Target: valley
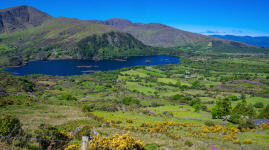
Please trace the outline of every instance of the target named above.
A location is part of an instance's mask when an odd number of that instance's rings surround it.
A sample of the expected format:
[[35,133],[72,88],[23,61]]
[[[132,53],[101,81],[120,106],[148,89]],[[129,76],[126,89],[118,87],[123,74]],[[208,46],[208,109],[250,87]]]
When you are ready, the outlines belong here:
[[[42,123],[54,125],[68,132],[73,132],[77,127],[81,126],[90,125],[91,129],[104,136],[111,136],[116,133],[121,134],[129,132],[132,136],[144,141],[146,149],[168,147],[174,149],[205,149],[209,147],[232,149],[240,149],[240,146],[245,145],[245,149],[267,149],[268,128],[265,124],[261,126],[258,125],[254,128],[238,129],[236,124],[230,122],[234,120],[213,119],[213,112],[217,104],[227,99],[231,102],[229,112],[233,115],[235,107],[237,107],[245,101],[247,107],[253,107],[254,111],[254,117],[258,119],[262,111],[268,109],[269,103],[267,94],[269,89],[268,81],[268,59],[262,59],[252,56],[250,61],[248,57],[239,57],[234,56],[231,61],[224,61],[224,58],[205,58],[198,61],[193,61],[193,57],[182,57],[179,64],[148,66],[140,66],[77,76],[65,76],[30,75],[23,77],[14,77],[2,72],[1,79],[10,80],[19,80],[24,79],[33,86],[30,93],[22,91],[20,95],[16,94],[20,89],[16,82],[6,87],[0,86],[10,96],[6,97],[2,97],[1,112],[6,113],[17,114],[23,124],[22,128],[29,133],[34,133]],[[251,144],[245,142],[251,139]],[[255,106],[262,103],[262,107]],[[35,145],[32,140],[29,144]],[[243,64],[241,60],[245,60]]]
[[0,149],[25,150],[77,150],[81,148],[83,137],[87,136],[87,150],[221,150],[267,150],[269,146],[269,49],[265,47],[259,47],[240,42],[217,38],[181,30],[159,23],[136,23],[125,19],[91,20],[83,20],[64,17],[53,17],[46,13],[29,6],[24,5],[0,10],[0,68],[0,122]]

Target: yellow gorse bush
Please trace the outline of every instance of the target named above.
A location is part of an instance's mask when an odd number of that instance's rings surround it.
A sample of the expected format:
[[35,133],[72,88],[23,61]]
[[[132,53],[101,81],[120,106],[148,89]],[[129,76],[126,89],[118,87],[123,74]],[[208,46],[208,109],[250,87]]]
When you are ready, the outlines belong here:
[[113,149],[126,150],[132,149],[141,150],[145,150],[143,141],[137,140],[133,137],[129,135],[129,133],[121,135],[115,134],[114,136],[110,137],[106,137],[102,138],[98,133],[89,143],[90,150],[115,150]]
[[133,123],[134,121],[130,119],[127,119],[126,122],[129,123]]
[[262,125],[263,130],[264,129],[269,129],[269,125],[268,125],[264,123]]
[[246,144],[251,144],[253,142],[249,139],[245,139],[243,143]]
[[231,141],[235,144],[240,144],[240,142],[236,134],[240,132],[245,132],[250,131],[254,132],[255,130],[249,128],[240,130],[238,128],[232,127],[227,127],[219,125],[212,126],[208,126],[204,125],[199,128],[193,131],[189,130],[189,133],[186,134],[186,136],[193,137],[210,138],[218,140]]
[[70,133],[67,133],[63,130],[61,130],[60,133],[61,134],[66,137],[70,140],[71,140],[75,137]]
[[237,140],[233,140],[233,144],[240,144],[240,140],[236,139]]
[[63,150],[79,150],[80,149],[80,145],[78,144],[74,144],[70,145]]

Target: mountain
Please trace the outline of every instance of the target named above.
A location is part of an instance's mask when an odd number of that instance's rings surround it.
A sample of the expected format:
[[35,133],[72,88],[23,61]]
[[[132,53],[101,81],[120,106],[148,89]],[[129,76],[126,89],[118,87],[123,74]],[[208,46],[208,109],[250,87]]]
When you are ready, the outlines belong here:
[[94,20],[89,20],[89,22],[93,23],[109,25],[110,26],[119,29],[124,32],[130,33],[131,34],[139,40],[148,45],[158,47],[177,47],[177,46],[201,44],[209,41],[213,39],[210,37],[199,34],[188,32],[170,27],[162,24],[156,23],[142,24],[144,23],[134,23],[128,20],[122,19],[111,19],[106,21]]
[[263,36],[257,37],[247,36],[243,36],[227,35],[212,35],[210,36],[215,37],[223,39],[237,41],[252,45],[263,47],[269,47],[269,37]]
[[128,33],[132,35],[136,38],[141,41],[145,44],[155,47],[170,48],[176,48],[184,51],[188,50],[197,51],[203,51],[205,50],[213,52],[235,53],[264,52],[268,52],[268,49],[260,48],[237,41],[227,40],[215,37],[208,36],[190,32],[185,31],[178,29],[165,25],[158,23],[150,23],[146,24],[140,23],[134,23],[128,20],[124,19],[114,18],[116,19],[110,19],[105,21],[97,20],[89,20],[89,22],[99,24],[107,25],[120,30]]
[[156,23],[143,24],[141,23],[133,23],[127,20],[121,19],[112,19],[105,21],[86,21],[62,17],[55,18],[34,8],[27,6],[19,6],[0,10],[0,57],[0,66],[16,65],[20,65],[32,60],[65,59],[73,58],[76,59],[92,59],[97,60],[104,59],[125,58],[129,56],[155,55],[164,54],[176,55],[182,52],[190,51],[225,52],[265,52],[269,50],[254,47],[239,42],[221,39],[184,31],[160,24]]
[[51,16],[32,7],[27,6],[23,5],[24,6],[20,6],[4,9],[0,10],[0,33],[5,32],[11,33],[20,30],[27,29],[33,27],[39,26],[40,25],[45,21],[52,18]]
[[147,24],[139,23],[134,23],[128,20],[115,18],[116,19],[110,19],[105,21],[97,20],[89,20],[89,22],[99,24],[107,25],[120,30],[128,33],[132,35],[136,38],[141,41],[145,44],[155,47],[169,48],[186,51],[201,51],[201,52],[205,51],[229,53],[239,53],[268,52],[269,50],[265,48],[259,48],[255,46],[245,44],[239,41],[235,41],[218,38],[185,31],[178,29],[165,25],[157,23],[151,23]]
[[[50,17],[44,17],[36,20],[36,22],[32,21],[33,17],[33,15],[27,13],[29,10],[38,12],[41,12],[28,6],[22,6],[3,10],[0,11],[6,13],[14,10],[10,18],[15,18],[21,22],[17,24],[13,22],[13,26],[17,25],[15,30],[11,30],[14,32],[3,32],[0,35],[0,66],[13,65],[20,65],[32,60],[63,59],[69,58],[82,59],[92,59],[121,58],[129,56],[150,55],[153,51],[151,47],[147,46],[129,34],[114,28],[106,25],[90,23],[90,22],[77,19],[73,19],[61,17],[56,18]],[[25,15],[32,19],[26,19]],[[17,11],[22,13],[21,14],[16,14]],[[40,14],[34,14],[41,16],[45,16]],[[6,30],[6,22],[4,27]],[[5,20],[9,20],[7,17]],[[21,26],[23,24],[26,26]]]

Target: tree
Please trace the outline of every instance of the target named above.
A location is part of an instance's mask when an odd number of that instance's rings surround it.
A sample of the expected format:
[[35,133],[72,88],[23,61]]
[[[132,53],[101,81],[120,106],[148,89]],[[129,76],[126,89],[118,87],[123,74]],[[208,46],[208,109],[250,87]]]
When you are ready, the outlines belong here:
[[177,94],[173,96],[172,99],[173,100],[177,100],[184,99],[185,96],[181,94]]
[[192,88],[199,89],[201,87],[201,83],[197,80],[192,83]]
[[269,119],[269,104],[267,104],[267,106],[262,110],[258,116],[258,118],[263,119]]
[[194,98],[189,101],[189,105],[192,106],[196,104],[200,104],[201,102],[199,98]]
[[180,88],[181,86],[181,82],[182,81],[178,80],[177,79],[176,86]]
[[233,95],[229,96],[229,98],[231,101],[235,101],[239,100],[237,96]]
[[253,105],[255,108],[263,108],[264,106],[265,105],[261,102],[258,102]]
[[234,108],[232,112],[233,114],[237,114],[245,116],[250,116],[248,117],[253,118],[256,114],[256,112],[252,104],[246,104],[248,103],[244,100],[241,101],[243,102],[238,103]]
[[212,108],[211,115],[212,113],[212,118],[216,119],[217,118],[221,119],[222,117],[230,114],[231,112],[232,107],[231,106],[231,101],[230,103],[229,99],[226,98],[226,99],[219,101],[218,100],[214,108]]
[[195,110],[195,112],[199,112],[201,108],[201,107],[200,103],[195,103],[193,106],[193,107]]
[[241,94],[241,99],[244,100],[246,99],[246,95],[245,94]]

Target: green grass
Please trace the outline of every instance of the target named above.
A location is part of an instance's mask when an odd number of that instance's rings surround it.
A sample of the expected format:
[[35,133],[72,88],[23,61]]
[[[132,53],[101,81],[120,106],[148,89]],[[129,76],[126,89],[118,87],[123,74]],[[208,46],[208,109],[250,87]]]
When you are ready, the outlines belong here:
[[[269,105],[269,99],[268,98],[256,97],[248,97],[246,100],[247,103],[250,104],[254,105],[254,104],[258,102],[262,102],[264,105],[265,107],[268,103]],[[237,101],[233,101],[232,104],[234,106],[242,101],[239,101],[241,100]]]
[[72,120],[80,120],[87,119],[83,113],[82,114],[81,109],[75,106],[66,106],[46,104],[36,104],[32,106],[14,105],[12,105],[5,108],[7,109],[1,109],[2,114],[3,113],[10,113],[14,114],[19,118],[23,125],[23,129],[27,129],[32,131],[36,129],[40,124],[45,123],[53,125],[60,125]]
[[136,71],[146,74],[151,75],[149,76],[160,77],[166,77],[166,75],[162,73],[164,73],[164,72],[160,70],[151,68],[149,69],[136,69]]
[[135,76],[143,77],[142,78],[148,77],[148,75],[144,73],[139,72],[139,71],[134,70],[130,70],[128,71],[120,72],[124,75]]
[[[213,120],[211,119],[211,115],[207,112],[194,112],[194,109],[192,107],[188,106],[183,106],[183,109],[180,109],[179,106],[160,106],[162,107],[150,108],[152,107],[147,108],[148,110],[152,110],[156,112],[157,113],[161,114],[166,111],[171,112],[173,113],[174,117],[188,119],[205,120]],[[208,117],[209,115],[210,117]]]
[[138,82],[126,82],[126,85],[125,85],[128,90],[136,90],[142,93],[146,94],[153,95],[153,94],[156,90],[152,88],[139,85]]
[[176,84],[177,82],[177,80],[169,78],[158,78],[157,81],[158,82],[169,84]]

